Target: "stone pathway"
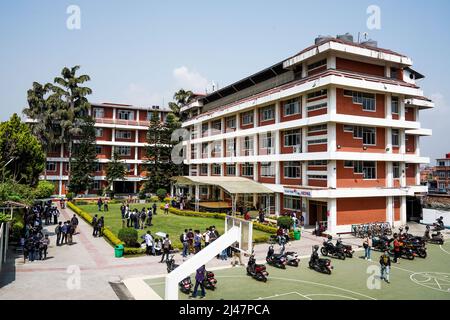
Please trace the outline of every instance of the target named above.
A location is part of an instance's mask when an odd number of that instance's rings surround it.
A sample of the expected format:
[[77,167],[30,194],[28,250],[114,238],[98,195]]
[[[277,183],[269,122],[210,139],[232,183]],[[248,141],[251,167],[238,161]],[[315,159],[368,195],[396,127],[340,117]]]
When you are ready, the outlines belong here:
[[[159,263],[160,258],[144,256],[129,258],[114,258],[114,248],[102,238],[92,238],[92,228],[84,220],[79,219],[78,233],[74,237],[74,244],[57,247],[54,232],[54,225],[44,228],[49,234],[51,242],[47,260],[23,263],[23,256],[16,256],[10,248],[8,260],[0,276],[0,299],[46,299],[57,300],[80,299],[118,299],[110,283],[118,283],[125,279],[155,275],[161,275],[166,274],[166,263]],[[286,248],[297,252],[301,257],[310,255],[312,246],[316,244],[322,245],[323,238],[315,237],[305,230],[300,241],[294,242]],[[268,247],[267,243],[254,246],[257,260],[264,261]],[[224,267],[229,266],[230,261],[223,261],[214,259],[208,264],[208,268]],[[69,220],[73,214],[70,209],[62,209],[61,214],[61,220]],[[344,237],[343,241],[350,244],[361,245],[361,240],[350,237]],[[177,263],[182,263],[181,254],[176,254],[175,258]],[[245,264],[247,259],[243,259]]]

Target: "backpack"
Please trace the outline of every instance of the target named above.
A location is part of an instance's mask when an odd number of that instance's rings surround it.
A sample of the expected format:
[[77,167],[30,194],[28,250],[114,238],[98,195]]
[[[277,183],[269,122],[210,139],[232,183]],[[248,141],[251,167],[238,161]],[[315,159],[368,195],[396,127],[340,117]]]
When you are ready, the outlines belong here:
[[184,234],[181,234],[180,237],[180,242],[183,243],[184,241]]
[[168,250],[169,248],[170,250],[170,243],[168,239],[165,239],[163,244],[163,248]]
[[58,224],[58,226],[56,226],[55,231],[56,234],[61,233],[61,228]]

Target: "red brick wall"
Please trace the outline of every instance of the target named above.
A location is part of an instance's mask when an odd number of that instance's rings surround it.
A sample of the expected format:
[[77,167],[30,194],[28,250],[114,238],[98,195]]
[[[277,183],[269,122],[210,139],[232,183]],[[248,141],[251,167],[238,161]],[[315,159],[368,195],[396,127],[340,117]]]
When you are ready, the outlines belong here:
[[261,174],[261,163],[258,163],[258,169],[257,167],[258,173],[258,182],[263,183],[267,183],[274,184],[275,182],[275,177],[262,177]]
[[405,144],[405,149],[406,153],[410,154],[414,154],[416,149],[415,144],[415,136],[411,135],[406,135],[408,138]]
[[415,109],[410,107],[405,107],[405,120],[408,121],[415,121]]
[[401,202],[400,197],[394,197],[393,201],[394,203],[394,221],[400,221],[400,204]]
[[336,145],[340,145],[342,147],[337,151],[356,152],[366,152],[385,153],[385,128],[376,127],[376,146],[366,145],[367,149],[363,151],[363,139],[358,139],[354,138],[352,132],[344,132],[343,127],[344,129],[344,124],[336,124]]
[[308,186],[321,187],[322,187],[326,188],[327,186],[327,180],[322,180],[308,179]]
[[286,185],[301,185],[302,183],[302,179],[300,178],[296,179],[292,178],[285,178],[284,173],[284,162],[280,162],[280,183]]
[[386,197],[371,197],[369,198],[341,198],[337,199],[337,225],[342,225],[357,224],[386,221]]
[[96,140],[99,141],[111,141],[112,139],[112,129],[106,128],[102,128],[103,133],[101,137],[96,137]]
[[336,69],[339,70],[351,71],[354,72],[366,74],[382,77],[384,77],[385,73],[385,69],[384,66],[381,66],[355,61],[336,57]]
[[325,143],[323,144],[319,144],[309,145],[307,146],[308,150],[308,152],[326,152],[327,150],[327,144]]
[[337,181],[337,188],[344,188],[355,187],[353,188],[385,187],[386,185],[385,172],[385,162],[377,162],[377,169],[376,167],[377,175],[377,179],[371,180],[367,180],[363,179],[363,174],[356,174],[353,172],[353,168],[344,168],[344,161],[336,161]]
[[416,174],[416,164],[409,163],[405,173],[406,175],[406,183],[408,186],[415,185],[416,185],[415,172]]
[[376,94],[376,111],[372,112],[373,111],[365,111],[362,109],[362,105],[358,104],[354,104],[351,97],[344,96],[344,90],[340,88],[336,89],[337,97],[337,114],[346,114],[358,116],[362,116],[380,118],[385,118],[385,96],[380,94]]

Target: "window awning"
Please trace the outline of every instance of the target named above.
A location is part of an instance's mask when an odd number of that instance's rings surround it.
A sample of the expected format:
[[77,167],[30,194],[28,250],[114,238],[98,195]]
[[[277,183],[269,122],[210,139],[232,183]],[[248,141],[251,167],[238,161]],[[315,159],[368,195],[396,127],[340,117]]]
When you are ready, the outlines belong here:
[[260,183],[254,181],[249,179],[240,177],[204,176],[179,176],[171,178],[175,183],[175,184],[188,186],[191,185],[210,185],[217,186],[223,189],[230,194],[273,194],[274,192]]

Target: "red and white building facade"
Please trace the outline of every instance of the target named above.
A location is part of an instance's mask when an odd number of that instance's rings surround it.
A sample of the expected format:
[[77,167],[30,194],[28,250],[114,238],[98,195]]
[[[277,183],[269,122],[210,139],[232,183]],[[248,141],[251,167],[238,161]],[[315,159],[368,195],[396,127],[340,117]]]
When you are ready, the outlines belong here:
[[[424,96],[416,81],[424,77],[412,69],[412,60],[407,56],[371,45],[360,44],[333,38],[327,38],[291,57],[257,73],[199,99],[183,110],[191,116],[182,126],[190,131],[191,138],[187,144],[187,163],[191,176],[241,176],[260,182],[273,191],[273,196],[254,196],[252,202],[270,206],[272,212],[279,214],[294,211],[304,213],[306,224],[313,225],[319,221],[327,221],[329,233],[349,232],[352,224],[387,221],[394,224],[406,223],[406,197],[427,192],[427,186],[420,186],[420,164],[429,163],[429,158],[420,156],[420,136],[431,136],[431,130],[422,128],[420,122],[420,111],[433,108],[434,104]],[[200,189],[200,198],[211,197],[210,186]]]
[[[165,121],[166,117],[170,110],[163,109],[158,106],[150,107],[141,107],[123,104],[101,103],[91,105],[90,113],[95,120],[96,140],[96,149],[98,162],[96,166],[93,189],[86,191],[90,194],[100,193],[107,185],[106,178],[106,164],[110,162],[115,151],[119,153],[122,161],[127,165],[127,174],[125,181],[116,181],[113,187],[115,192],[127,194],[137,193],[146,175],[145,165],[146,159],[146,145],[149,120],[156,110],[161,121]],[[66,194],[68,190],[67,186],[68,176],[68,151],[63,145],[56,146],[48,153],[47,162],[46,179],[55,183],[55,193],[61,195]],[[41,175],[41,179],[46,178]]]

